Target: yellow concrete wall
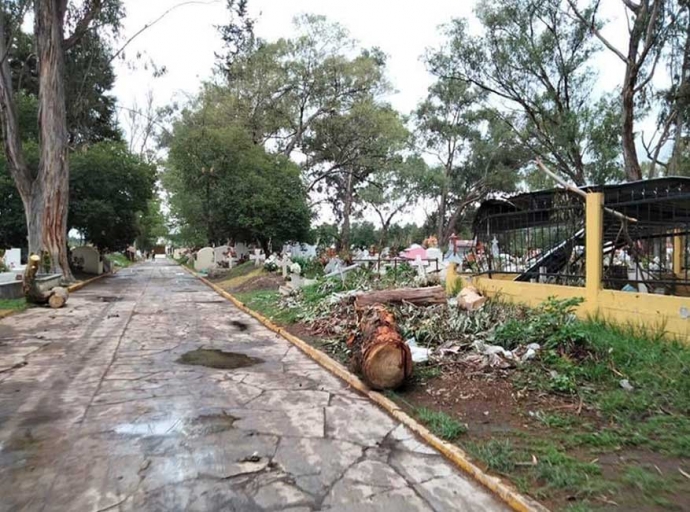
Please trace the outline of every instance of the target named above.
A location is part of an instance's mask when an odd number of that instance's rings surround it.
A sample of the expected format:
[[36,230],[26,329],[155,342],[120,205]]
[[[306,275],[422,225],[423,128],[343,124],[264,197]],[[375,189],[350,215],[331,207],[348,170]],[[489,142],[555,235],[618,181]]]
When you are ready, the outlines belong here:
[[596,315],[623,326],[630,325],[656,330],[663,328],[669,336],[690,343],[690,298],[605,290],[599,290],[594,302],[587,300],[586,288],[547,284],[519,282],[491,279],[464,274],[459,276],[465,285],[473,285],[488,297],[496,297],[513,302],[535,307],[551,297],[562,299],[579,297],[585,299],[577,311],[578,316],[585,318]]

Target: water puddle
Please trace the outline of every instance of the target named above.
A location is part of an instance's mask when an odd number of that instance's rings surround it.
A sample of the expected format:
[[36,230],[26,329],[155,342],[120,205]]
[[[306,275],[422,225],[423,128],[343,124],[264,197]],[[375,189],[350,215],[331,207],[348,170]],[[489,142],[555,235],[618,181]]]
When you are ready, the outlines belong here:
[[249,329],[249,325],[245,322],[237,320],[231,320],[229,323],[233,326],[239,330],[243,332],[248,330]]
[[195,418],[171,418],[146,422],[136,423],[124,423],[116,426],[113,431],[118,434],[141,437],[155,437],[175,435],[182,435],[192,437],[196,437],[226,431],[231,429],[236,418],[228,414],[222,414],[202,415]]
[[225,352],[215,349],[199,349],[183,354],[176,362],[182,364],[203,366],[218,369],[236,369],[254,365],[265,362],[261,359],[248,356],[245,354],[230,352]]

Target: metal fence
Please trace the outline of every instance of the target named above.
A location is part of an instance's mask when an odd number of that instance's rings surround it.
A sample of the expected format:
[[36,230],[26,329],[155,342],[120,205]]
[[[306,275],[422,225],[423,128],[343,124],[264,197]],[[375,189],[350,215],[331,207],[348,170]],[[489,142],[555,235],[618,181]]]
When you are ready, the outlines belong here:
[[575,286],[584,286],[585,271],[584,267],[585,205],[581,198],[567,191],[545,194],[526,194],[508,199],[494,200],[489,207],[479,209],[474,226],[476,244],[472,252],[466,256],[465,268],[480,274],[503,274],[514,281],[537,282]]
[[[675,183],[666,181],[654,186],[629,187],[605,191],[604,216],[603,287],[611,289],[673,295],[690,296],[690,280],[688,254],[688,235],[690,231],[690,189],[683,182]],[[614,217],[612,210],[621,214]]]

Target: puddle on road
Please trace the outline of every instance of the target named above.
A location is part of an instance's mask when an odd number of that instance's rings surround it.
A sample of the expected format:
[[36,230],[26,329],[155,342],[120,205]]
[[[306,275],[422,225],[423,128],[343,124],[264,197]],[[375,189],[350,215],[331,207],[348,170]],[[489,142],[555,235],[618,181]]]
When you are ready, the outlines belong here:
[[193,418],[172,418],[141,423],[124,423],[115,427],[113,431],[118,434],[141,437],[156,437],[174,435],[182,435],[194,437],[226,431],[233,428],[233,424],[236,418],[228,414],[224,414],[203,415]]
[[219,369],[236,369],[254,365],[265,362],[261,359],[248,356],[245,354],[230,352],[225,352],[215,349],[196,349],[182,355],[176,362],[188,365],[196,365]]
[[114,302],[121,301],[123,297],[115,296],[101,296],[97,298],[102,302]]
[[239,330],[243,332],[248,330],[250,325],[245,322],[237,320],[231,320],[229,323],[233,326],[237,328]]

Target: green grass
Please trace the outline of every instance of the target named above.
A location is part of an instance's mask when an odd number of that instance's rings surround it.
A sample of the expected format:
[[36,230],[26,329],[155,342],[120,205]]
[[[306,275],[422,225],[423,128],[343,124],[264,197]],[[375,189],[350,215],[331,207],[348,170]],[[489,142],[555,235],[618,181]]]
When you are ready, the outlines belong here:
[[114,252],[116,253],[111,253],[106,255],[106,256],[114,266],[119,266],[117,267],[125,268],[131,265],[132,263],[128,258],[119,252]]
[[280,292],[271,290],[261,290],[234,294],[236,298],[242,302],[251,309],[265,316],[275,322],[283,324],[292,324],[298,321],[300,312],[300,308],[284,308],[280,306]]
[[675,487],[675,482],[667,476],[660,475],[656,470],[638,466],[629,466],[626,470],[622,478],[623,482],[630,486],[638,489],[647,498],[651,498],[654,502],[659,498],[661,493],[674,491]]
[[452,441],[458,438],[467,432],[467,427],[452,417],[445,413],[431,410],[427,408],[418,408],[415,412],[421,422],[425,424],[434,434],[445,440]]
[[28,308],[28,303],[27,305],[25,298],[19,299],[0,299],[0,311],[5,311],[9,310],[18,311],[22,311]]

